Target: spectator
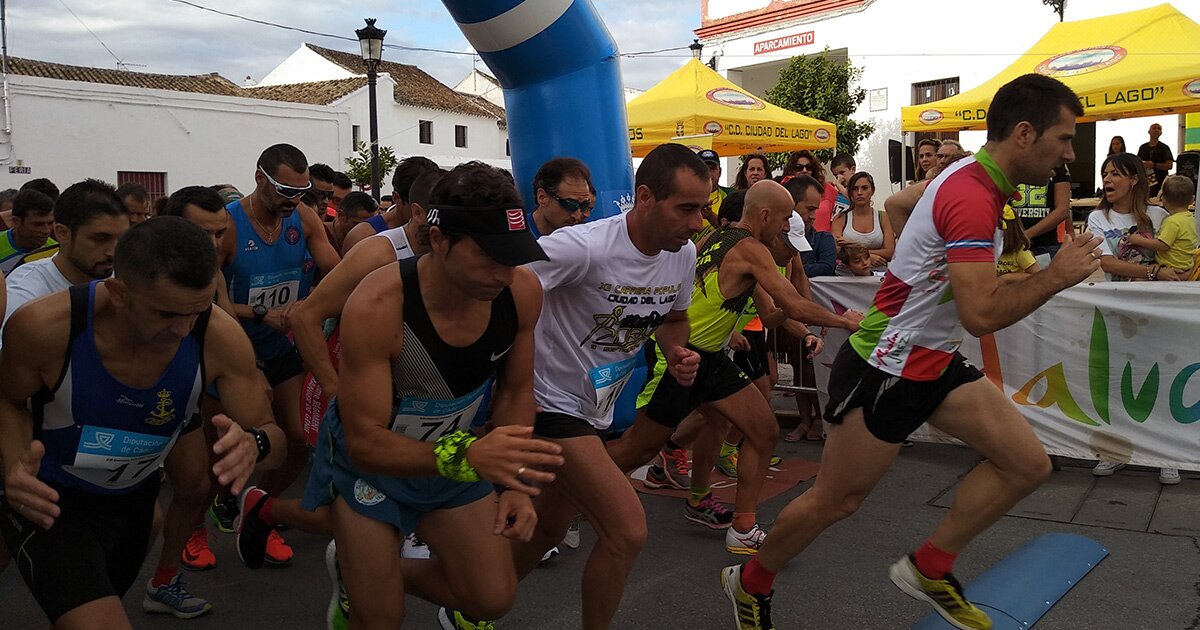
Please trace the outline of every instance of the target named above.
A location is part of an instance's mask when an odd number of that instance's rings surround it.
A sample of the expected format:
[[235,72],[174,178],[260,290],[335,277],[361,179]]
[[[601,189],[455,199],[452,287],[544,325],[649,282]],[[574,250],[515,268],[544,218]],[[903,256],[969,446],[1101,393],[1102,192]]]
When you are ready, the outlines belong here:
[[870,251],[862,243],[848,242],[839,250],[838,257],[842,262],[838,265],[836,275],[843,277],[863,277],[872,275],[872,260]]
[[325,224],[326,232],[331,244],[339,254],[343,253],[343,245],[349,232],[357,225],[376,215],[377,207],[374,200],[369,194],[362,192],[350,192],[341,200],[339,208],[333,221]]
[[[935,154],[937,172],[939,173],[955,160],[952,158],[958,153],[970,155],[957,140],[947,139],[942,141]],[[937,175],[933,175],[928,179],[931,179]]]
[[892,258],[895,248],[895,237],[891,223],[886,219],[884,211],[877,212],[873,209],[872,200],[875,189],[873,177],[865,172],[858,172],[850,179],[849,186],[851,197],[851,211],[840,216],[833,221],[832,232],[839,246],[843,248],[850,243],[859,243],[867,247],[870,253],[871,265],[875,270],[882,270]]
[[20,187],[20,190],[32,189],[41,192],[56,201],[60,194],[58,187],[48,179],[44,178],[39,178],[28,181]]
[[735,184],[734,188],[743,191],[747,190],[754,184],[767,178],[770,172],[769,162],[765,155],[756,153],[744,155],[739,169],[735,178]]
[[831,216],[836,216],[848,210],[850,206],[847,186],[850,178],[858,171],[854,156],[842,153],[835,156],[830,165],[834,179],[833,184],[837,190],[838,195]]
[[1110,156],[1116,154],[1127,152],[1126,144],[1123,136],[1117,135],[1111,138],[1108,154]]
[[811,251],[800,253],[806,277],[832,276],[835,272],[837,247],[835,239],[830,232],[816,230],[813,222],[814,214],[809,208],[811,204],[807,203],[814,195],[820,197],[824,191],[821,183],[806,174],[801,174],[790,179],[784,185],[791,195],[795,204],[795,210],[801,217],[805,224],[805,236],[811,247]]
[[152,209],[148,193],[143,185],[133,182],[126,182],[117,188],[116,193],[128,211],[131,225],[143,222],[153,215]]
[[1150,176],[1148,193],[1150,198],[1157,197],[1162,185],[1174,163],[1172,151],[1166,144],[1159,142],[1162,132],[1161,124],[1155,123],[1149,127],[1149,141],[1139,147],[1137,155],[1142,161],[1144,169]]
[[723,202],[734,189],[721,186],[720,181],[722,170],[719,153],[710,149],[700,150],[698,155],[708,167],[712,189],[709,200],[711,205],[703,211],[707,225],[692,238],[693,242],[699,242],[717,228],[721,226],[718,218]]
[[129,228],[128,212],[110,184],[94,179],[89,179],[69,186],[57,200],[54,207],[55,237],[60,245],[58,253],[51,257],[23,264],[11,272],[6,280],[8,295],[5,321],[21,306],[30,300],[95,279],[103,279],[112,274],[113,255],[118,238]]
[[535,237],[547,235],[560,228],[583,223],[590,215],[595,199],[590,171],[584,163],[574,158],[559,157],[551,159],[541,166],[533,178],[532,187],[536,206],[527,222]]
[[817,230],[829,232],[837,201],[838,190],[833,184],[826,181],[824,168],[819,159],[811,151],[803,150],[792,153],[794,160],[793,175],[783,179],[786,181],[793,176],[801,174],[807,174],[817,180],[822,186],[822,199],[814,217],[814,224]]
[[44,194],[30,189],[18,193],[15,198],[12,210],[12,219],[13,227],[6,231],[0,239],[0,271],[6,276],[20,263],[24,255],[47,245],[57,243],[51,238],[54,227],[54,201]]
[[[1135,247],[1148,249],[1155,252],[1155,266],[1162,268],[1169,268],[1186,274],[1192,270],[1194,256],[1197,246],[1197,231],[1194,218],[1189,212],[1189,207],[1195,199],[1194,186],[1189,177],[1176,175],[1167,177],[1163,184],[1161,193],[1164,206],[1169,214],[1163,221],[1154,238],[1149,238],[1137,234],[1129,235],[1129,243]],[[1151,270],[1151,275],[1157,272]]]
[[996,266],[998,275],[1003,275],[1020,273],[1031,274],[1039,272],[1041,268],[1034,255],[1030,250],[1030,239],[1023,227],[1012,207],[1006,204],[1004,211],[1002,224],[1003,238],[1003,248]]
[[[908,186],[887,198],[884,205],[887,217],[897,239],[900,237],[908,218],[922,196],[930,180],[925,180]],[[958,161],[971,155],[965,151],[956,151],[950,155],[945,166],[939,168],[941,170]]]
[[928,172],[937,165],[936,154],[941,144],[939,140],[931,138],[925,138],[918,142],[917,149],[917,170],[914,182],[919,182],[930,178]]
[[1138,247],[1129,242],[1130,232],[1153,238],[1168,213],[1162,207],[1148,204],[1148,180],[1142,161],[1129,152],[1108,156],[1101,167],[1103,195],[1097,207],[1088,217],[1088,230],[1103,239],[1099,245],[1101,266],[1109,281],[1148,280],[1179,280],[1183,274],[1170,268],[1157,268],[1150,266],[1154,258],[1154,251]]
[[1071,218],[1070,198],[1071,192],[1071,177],[1067,165],[1055,169],[1052,177],[1046,185],[1037,186],[1018,183],[1016,196],[1010,202],[1031,243],[1030,249],[1033,256],[1046,255],[1053,257],[1060,247],[1059,230],[1061,225],[1064,233],[1074,234]]

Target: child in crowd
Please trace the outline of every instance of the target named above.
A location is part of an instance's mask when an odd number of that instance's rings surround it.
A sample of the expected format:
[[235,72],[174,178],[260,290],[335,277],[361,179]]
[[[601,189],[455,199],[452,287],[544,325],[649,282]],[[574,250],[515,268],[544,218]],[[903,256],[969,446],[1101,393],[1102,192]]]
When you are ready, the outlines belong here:
[[1163,204],[1169,213],[1168,217],[1163,220],[1156,235],[1152,237],[1134,232],[1128,238],[1130,245],[1155,251],[1155,264],[1188,273],[1194,267],[1194,255],[1197,248],[1197,233],[1194,216],[1188,210],[1195,197],[1193,181],[1185,176],[1174,175],[1165,179],[1160,193]]
[[1002,276],[1007,274],[1018,273],[1032,274],[1041,270],[1040,266],[1030,250],[1031,241],[1024,231],[1021,221],[1016,218],[1014,210],[1007,203],[1004,208],[1003,221],[1003,247],[1001,255],[997,262],[997,273]]
[[839,260],[836,275],[841,277],[872,276],[871,256],[867,247],[859,243],[847,243],[839,252],[838,258]]

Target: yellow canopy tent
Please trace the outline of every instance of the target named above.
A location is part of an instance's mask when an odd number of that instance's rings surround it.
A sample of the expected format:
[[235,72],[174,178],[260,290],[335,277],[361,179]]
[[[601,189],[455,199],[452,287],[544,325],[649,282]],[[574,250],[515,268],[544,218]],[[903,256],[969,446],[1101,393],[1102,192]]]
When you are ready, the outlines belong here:
[[1086,20],[1056,24],[1018,60],[983,85],[946,99],[902,109],[902,129],[913,132],[938,132],[986,128],[986,112],[993,96],[1002,85],[1021,75],[1038,73],[1057,78],[1073,89],[1083,102],[1085,113],[1079,122],[1200,111],[1200,25],[1186,17],[1168,3],[1151,8]]
[[760,151],[779,151],[832,148],[836,146],[836,128],[833,124],[798,114],[762,101],[728,81],[697,59],[693,59],[627,105],[629,135],[633,156],[641,157],[657,146],[678,137],[712,134],[712,148],[725,156]]

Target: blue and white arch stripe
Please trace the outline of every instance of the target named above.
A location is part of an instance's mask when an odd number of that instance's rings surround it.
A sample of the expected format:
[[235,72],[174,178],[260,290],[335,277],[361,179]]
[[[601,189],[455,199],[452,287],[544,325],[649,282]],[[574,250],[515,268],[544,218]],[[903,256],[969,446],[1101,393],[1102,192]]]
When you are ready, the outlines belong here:
[[628,141],[624,99],[616,44],[589,0],[442,0],[460,28],[504,89],[514,176],[529,209],[533,207],[531,180],[542,163],[558,155],[580,158],[591,169],[598,200],[592,219],[619,214],[621,202],[631,199],[633,175]]

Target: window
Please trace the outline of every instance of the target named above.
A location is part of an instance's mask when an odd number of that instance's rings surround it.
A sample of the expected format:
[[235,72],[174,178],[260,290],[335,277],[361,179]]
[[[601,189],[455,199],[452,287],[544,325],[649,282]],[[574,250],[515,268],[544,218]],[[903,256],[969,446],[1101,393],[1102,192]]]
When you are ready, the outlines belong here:
[[455,146],[459,148],[465,148],[468,146],[467,137],[467,127],[464,125],[455,125]]
[[432,133],[432,121],[422,120],[419,123],[419,142],[422,144],[433,144]]
[[361,130],[360,125],[352,125],[352,150],[357,150],[361,140]]
[[[958,77],[949,78],[912,84],[912,104],[919,105],[932,102],[957,95],[960,90]],[[917,143],[924,138],[947,139],[958,139],[959,133],[955,132],[927,133],[915,133]]]
[[117,171],[117,187],[127,183],[135,183],[140,184],[146,189],[151,203],[158,199],[167,195],[166,177],[167,173],[163,172],[143,172]]

